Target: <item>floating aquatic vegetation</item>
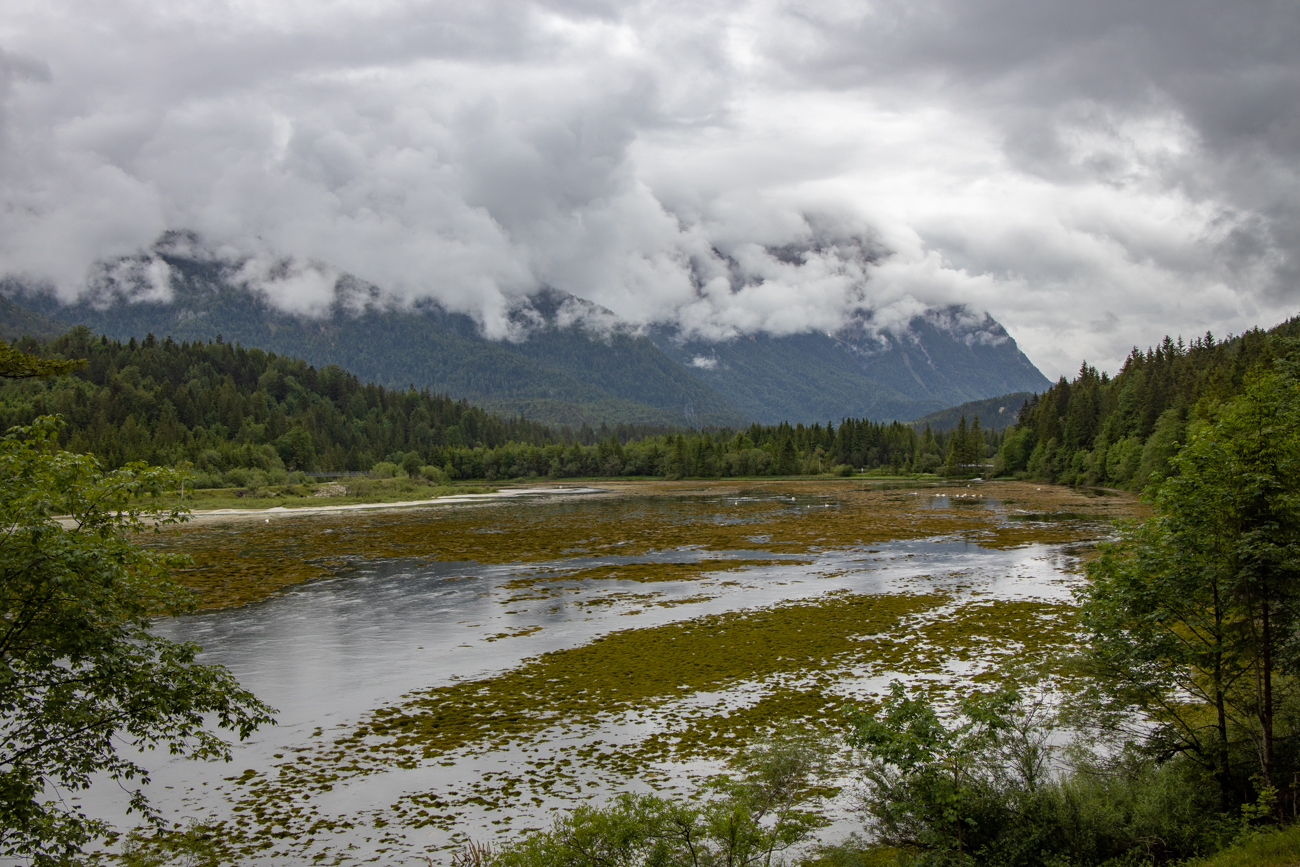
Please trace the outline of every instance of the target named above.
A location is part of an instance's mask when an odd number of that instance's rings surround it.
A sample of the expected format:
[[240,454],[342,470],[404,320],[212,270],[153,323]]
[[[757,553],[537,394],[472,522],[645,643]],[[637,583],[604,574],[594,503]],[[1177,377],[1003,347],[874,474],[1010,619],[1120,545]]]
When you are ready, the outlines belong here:
[[[621,790],[632,782],[672,789],[683,777],[720,766],[740,745],[785,725],[835,731],[846,699],[868,700],[889,677],[905,676],[938,690],[999,677],[1005,660],[1028,660],[1051,673],[1054,653],[1073,639],[1073,610],[1067,594],[1043,595],[1033,576],[1022,579],[1029,596],[992,595],[986,577],[955,571],[933,580],[924,571],[930,547],[939,558],[957,542],[995,550],[1051,544],[1056,576],[1105,532],[1109,519],[1133,512],[1133,500],[1019,483],[921,487],[818,482],[715,483],[633,484],[585,498],[190,526],[168,535],[160,543],[190,551],[196,565],[181,576],[211,609],[248,604],[307,581],[329,578],[345,582],[386,561],[417,572],[423,563],[463,564],[465,571],[439,580],[465,587],[480,600],[465,629],[482,625],[479,640],[506,648],[547,635],[546,621],[526,620],[535,601],[552,618],[626,617],[585,643],[535,655],[503,670],[421,689],[346,719],[223,781],[225,816],[212,819],[232,857],[335,864],[361,857],[381,860],[455,844],[474,826],[507,835],[546,823],[545,812],[567,803]],[[887,592],[819,592],[817,582],[897,568],[912,576]],[[756,604],[746,590],[791,582],[809,584],[797,601]],[[660,622],[624,630],[616,626],[653,611],[664,611]],[[932,540],[945,544],[898,546],[900,540]],[[731,611],[701,613],[730,599]]]
[[[666,551],[692,551],[700,557],[738,552],[799,555],[830,548],[861,547],[892,540],[952,536],[997,549],[1037,543],[1064,543],[1097,537],[1097,524],[1132,512],[1131,497],[1092,497],[1067,489],[1019,483],[984,483],[976,493],[970,486],[887,486],[876,483],[815,481],[758,483],[640,483],[617,486],[603,495],[561,496],[554,502],[506,502],[359,513],[282,517],[268,523],[242,519],[183,526],[160,536],[154,544],[186,551],[195,564],[176,576],[181,583],[195,590],[204,609],[237,606],[262,599],[295,584],[344,574],[351,564],[387,559],[455,561],[483,564],[563,562],[578,556],[645,556]],[[629,565],[591,566],[627,580],[676,580],[660,577],[691,566],[674,564],[658,572]],[[939,495],[950,501],[978,493],[979,510],[934,509],[929,501]],[[1072,518],[1047,522],[1020,521],[1017,516],[1068,512]],[[728,568],[724,561],[696,563],[700,573]]]

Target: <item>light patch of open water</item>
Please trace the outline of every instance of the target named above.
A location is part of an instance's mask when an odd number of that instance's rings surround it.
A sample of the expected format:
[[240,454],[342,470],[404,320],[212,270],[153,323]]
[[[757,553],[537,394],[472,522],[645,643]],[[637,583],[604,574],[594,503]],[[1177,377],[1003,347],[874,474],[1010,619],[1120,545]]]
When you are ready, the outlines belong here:
[[[970,584],[992,597],[1068,600],[1073,558],[1056,546],[1034,545],[1008,551],[989,550],[967,542],[938,539],[872,545],[876,552],[841,550],[820,553],[811,565],[759,566],[705,580],[648,583],[603,579],[564,584],[565,596],[511,603],[518,593],[501,585],[558,563],[487,567],[464,563],[384,563],[352,570],[346,576],[302,586],[263,603],[160,623],[157,632],[175,640],[193,640],[205,648],[204,661],[225,665],[247,687],[279,708],[279,729],[337,718],[355,718],[356,710],[394,701],[410,690],[501,671],[537,654],[582,644],[604,633],[811,598],[839,590],[861,593],[916,592]],[[671,551],[647,557],[574,558],[561,564],[575,569],[604,564],[639,562],[700,562],[693,552]],[[703,595],[711,597],[670,607],[646,607],[646,596],[669,601]],[[534,627],[541,631],[515,637],[495,637]],[[734,559],[778,554],[740,551]]]
[[[278,709],[279,724],[236,746],[233,764],[209,764],[153,758],[152,798],[180,818],[230,818],[243,790],[230,779],[249,769],[274,777],[283,759],[352,730],[376,709],[401,703],[412,691],[489,677],[544,653],[578,647],[603,635],[730,612],[755,610],[839,594],[948,594],[950,601],[927,615],[939,619],[973,601],[1019,600],[1068,601],[1077,577],[1077,555],[1064,545],[1029,544],[1000,551],[946,536],[781,555],[758,549],[708,553],[689,546],[632,557],[580,555],[542,563],[492,565],[391,559],[350,564],[332,578],[296,587],[261,603],[161,622],[156,629],[170,638],[194,641],[205,647],[202,660],[227,666],[244,686]],[[498,839],[548,825],[556,810],[626,791],[680,791],[723,766],[707,759],[657,763],[650,772],[632,779],[606,764],[573,760],[577,751],[597,745],[601,754],[631,749],[651,736],[670,737],[690,720],[748,706],[778,686],[799,685],[798,675],[696,693],[650,707],[617,710],[576,726],[561,721],[521,742],[486,749],[481,743],[400,768],[355,776],[301,800],[322,817],[348,818],[354,826],[265,851],[258,861],[298,864],[314,856],[415,864],[465,839]],[[684,581],[556,580],[539,592],[519,591],[518,580],[594,567],[640,563],[716,563],[757,558],[776,562]],[[834,691],[846,699],[870,699],[898,674],[867,665],[833,668]],[[432,792],[457,803],[454,825],[420,826],[394,807],[404,798]],[[834,822],[822,835],[831,840],[857,827],[847,795],[826,806]],[[954,659],[929,676],[954,682],[967,680],[986,665]],[[94,813],[113,814],[101,788],[85,801]],[[790,497],[791,508],[835,508],[834,503]],[[926,508],[953,509],[953,496],[929,496]],[[997,500],[984,497],[978,508],[997,509]]]

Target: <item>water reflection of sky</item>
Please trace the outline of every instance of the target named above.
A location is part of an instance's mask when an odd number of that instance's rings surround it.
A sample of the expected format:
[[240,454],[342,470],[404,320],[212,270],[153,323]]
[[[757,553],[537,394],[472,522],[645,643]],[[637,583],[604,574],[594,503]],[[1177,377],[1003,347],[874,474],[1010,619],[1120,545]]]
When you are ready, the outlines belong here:
[[[264,603],[162,623],[158,630],[169,637],[194,641],[207,649],[203,658],[229,667],[244,685],[260,695],[274,696],[282,725],[325,719],[392,700],[411,689],[505,669],[532,655],[585,643],[608,630],[643,627],[704,615],[806,599],[835,591],[896,592],[975,581],[995,596],[1064,598],[1068,558],[1055,547],[1035,545],[1008,550],[990,550],[966,541],[938,539],[886,543],[867,550],[837,550],[817,553],[812,563],[778,564],[720,573],[713,580],[647,583],[607,579],[556,583],[570,591],[562,595],[510,603],[519,591],[502,587],[506,582],[561,566],[576,570],[601,565],[700,562],[699,552],[676,550],[645,557],[578,557],[561,562],[505,566],[390,560],[352,568],[340,578],[303,585]],[[710,599],[667,608],[651,607],[632,599],[594,609],[582,603],[621,592],[683,598],[703,592],[716,594]],[[487,640],[504,632],[536,626],[542,631],[509,640]],[[762,551],[735,551],[733,559],[779,557]],[[339,695],[350,698],[341,709]]]
[[[492,565],[393,559],[351,564],[334,578],[304,585],[255,605],[164,622],[156,628],[169,637],[197,642],[205,648],[204,660],[227,666],[243,685],[279,709],[279,723],[238,747],[234,765],[160,762],[152,785],[157,802],[178,808],[177,817],[229,810],[220,791],[223,779],[248,768],[269,769],[280,755],[307,744],[316,730],[349,724],[413,691],[506,670],[539,653],[579,646],[603,634],[725,612],[758,608],[845,591],[864,594],[948,590],[963,599],[1068,599],[1077,563],[1062,547],[1036,544],[996,551],[956,538],[929,538],[782,556],[763,551],[732,550],[723,556],[690,548],[660,551],[643,557],[591,556],[586,552],[547,563]],[[629,744],[668,725],[661,714],[649,712],[611,717],[596,731],[574,733],[560,729],[535,739],[529,752],[514,748],[355,779],[318,799],[318,806],[345,813],[381,810],[404,792],[482,785],[495,773],[518,773],[525,760],[571,748],[574,740]],[[591,567],[643,563],[714,563],[724,569],[729,559],[761,558],[772,563],[685,581],[566,580],[562,575]],[[514,828],[546,825],[548,812],[567,798],[605,794],[645,784],[593,774],[584,787],[554,789],[543,804],[519,803]],[[754,699],[755,691],[741,686],[720,692],[682,697],[680,707],[738,706]],[[925,508],[994,507],[994,499],[923,493]],[[844,671],[847,694],[878,692],[889,677]],[[772,497],[794,509],[839,508],[826,497]],[[542,593],[522,592],[508,582],[553,574],[561,577]],[[445,834],[424,829],[406,834],[414,849],[447,843]],[[464,831],[480,839],[491,830],[489,814],[465,815]],[[667,778],[708,770],[703,766],[666,769]],[[727,504],[743,496],[721,499],[715,520],[728,520]],[[357,838],[355,856],[375,849]]]

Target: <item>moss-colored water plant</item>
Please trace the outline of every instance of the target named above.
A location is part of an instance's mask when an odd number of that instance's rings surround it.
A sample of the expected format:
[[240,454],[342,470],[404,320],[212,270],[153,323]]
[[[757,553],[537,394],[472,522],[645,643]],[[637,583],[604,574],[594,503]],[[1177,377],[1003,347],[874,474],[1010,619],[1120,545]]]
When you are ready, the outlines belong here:
[[[948,536],[999,549],[1032,543],[1060,544],[1096,537],[1099,523],[1132,512],[1134,500],[1125,496],[1099,497],[1059,488],[1021,483],[988,483],[981,485],[883,486],[876,483],[811,481],[776,483],[631,483],[609,486],[604,494],[559,495],[553,500],[441,506],[374,513],[294,514],[197,522],[168,534],[159,544],[184,550],[195,562],[177,578],[198,593],[202,607],[223,608],[258,601],[290,585],[345,573],[349,564],[392,558],[486,564],[563,562],[578,557],[635,556],[667,551],[692,551],[702,558],[719,554],[757,559],[754,554],[806,555],[819,550],[864,547],[893,540]],[[621,577],[649,581],[680,566],[644,571],[623,564]],[[710,563],[701,573],[726,566]],[[619,571],[617,566],[581,566]]]

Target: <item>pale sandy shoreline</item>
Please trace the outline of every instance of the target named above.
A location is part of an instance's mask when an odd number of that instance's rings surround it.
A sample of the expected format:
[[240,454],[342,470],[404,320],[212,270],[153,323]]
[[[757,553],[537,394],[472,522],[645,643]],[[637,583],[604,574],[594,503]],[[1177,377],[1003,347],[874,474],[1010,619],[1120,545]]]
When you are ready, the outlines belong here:
[[[299,517],[319,515],[333,515],[345,512],[406,509],[471,504],[534,497],[546,497],[551,498],[609,493],[609,488],[566,486],[549,486],[506,489],[491,493],[451,495],[427,499],[406,501],[331,505],[327,504],[298,507],[279,506],[253,509],[216,509],[191,511],[185,523],[189,525],[260,519],[269,523],[272,518]],[[60,517],[55,519],[66,528],[74,526],[71,517]]]
[[418,508],[423,507],[480,503],[521,498],[587,495],[607,492],[604,488],[555,486],[506,489],[491,493],[451,495],[420,500],[390,502],[289,507],[280,506],[257,509],[225,509],[195,510],[187,523],[193,524],[261,518],[269,522],[274,517],[300,517],[321,514],[335,514],[347,512]]

